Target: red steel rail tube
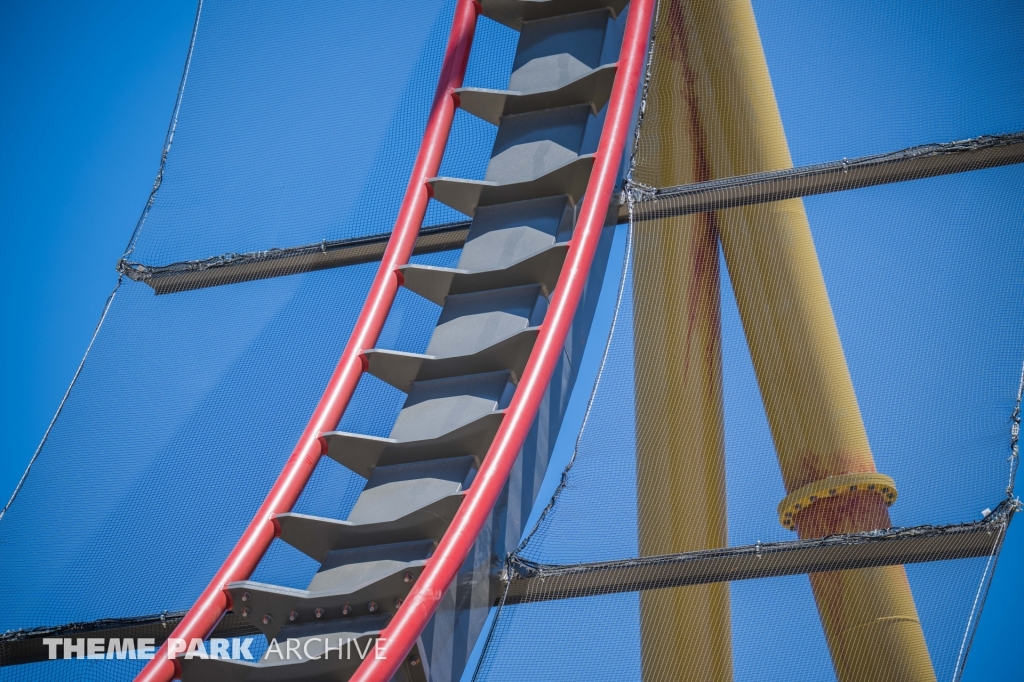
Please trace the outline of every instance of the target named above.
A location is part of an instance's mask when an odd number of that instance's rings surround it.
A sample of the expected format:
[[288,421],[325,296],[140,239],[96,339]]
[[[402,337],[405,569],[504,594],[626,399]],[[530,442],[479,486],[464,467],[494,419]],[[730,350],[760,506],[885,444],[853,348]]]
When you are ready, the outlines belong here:
[[[407,262],[412,252],[429,200],[426,180],[437,174],[445,149],[456,108],[453,90],[462,86],[480,8],[478,0],[458,0],[438,84],[424,135],[391,237],[352,334],[323,394],[288,461],[259,509],[225,562],[170,637],[188,640],[208,636],[231,605],[225,585],[249,577],[276,536],[274,516],[291,510],[312,474],[323,452],[320,435],[337,427],[364,370],[362,353],[375,345],[399,287],[394,268]],[[169,682],[180,674],[180,665],[168,655],[166,642],[136,678],[136,682]]]
[[506,481],[531,427],[558,360],[577,308],[602,231],[628,137],[649,39],[655,0],[632,0],[620,57],[618,75],[615,80],[595,163],[578,223],[544,323],[509,408],[481,467],[456,516],[397,614],[380,636],[384,656],[367,656],[350,682],[388,682],[397,671],[421,634],[472,548]]

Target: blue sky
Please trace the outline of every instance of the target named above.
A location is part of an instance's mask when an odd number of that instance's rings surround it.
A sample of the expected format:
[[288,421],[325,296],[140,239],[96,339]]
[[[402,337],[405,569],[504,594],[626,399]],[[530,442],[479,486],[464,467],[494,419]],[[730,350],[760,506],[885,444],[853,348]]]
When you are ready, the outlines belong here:
[[[7,249],[4,272],[4,455],[0,460],[0,495],[12,492],[74,373],[117,276],[112,267],[124,249],[151,188],[180,77],[195,11],[193,2],[98,2],[87,5],[42,2],[30,4],[5,3],[0,10],[0,69],[6,105],[0,113],[0,216]],[[985,132],[1002,132],[1001,125],[1019,115],[1020,103],[1006,100],[1008,90],[984,64],[1016,54],[996,37],[966,36],[971,49],[953,63],[946,53],[914,48],[945,38],[946,26],[971,31],[1002,24],[1008,33],[1020,28],[1021,9],[1011,4],[987,3],[972,23],[963,12],[937,9],[929,21],[914,23],[915,9],[891,9],[886,2],[851,5],[826,15],[798,11],[799,5],[757,3],[772,74],[784,70],[799,77],[775,80],[796,163],[807,163]],[[1019,520],[1011,530],[968,666],[966,679],[1024,678],[1024,665],[1015,626],[1024,605],[1019,576],[1024,569],[1024,535]],[[805,114],[798,105],[818,89],[835,87],[830,105]],[[872,61],[881,40],[905,48],[907,59]],[[869,110],[876,135],[867,137],[851,133],[853,116]],[[867,24],[841,12],[858,12],[886,30],[875,36],[858,33]],[[808,203],[813,227],[833,213],[830,205]],[[801,22],[789,32],[780,30],[782,12]],[[979,90],[984,96],[958,99],[949,94],[965,88]],[[828,130],[844,130],[827,145],[814,144]],[[836,33],[835,41],[821,41],[824,32]],[[837,63],[847,65],[842,73],[831,72]],[[935,134],[918,140],[922,128]],[[893,84],[873,89],[870,82]]]

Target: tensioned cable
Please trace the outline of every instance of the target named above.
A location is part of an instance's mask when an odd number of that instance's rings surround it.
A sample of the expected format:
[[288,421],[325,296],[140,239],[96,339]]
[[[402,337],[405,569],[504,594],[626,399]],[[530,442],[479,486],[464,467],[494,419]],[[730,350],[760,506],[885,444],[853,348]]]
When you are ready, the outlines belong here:
[[81,360],[57,408],[53,417],[47,427],[39,444],[36,449],[9,500],[0,512],[0,521],[2,519],[17,497],[42,449],[46,443],[53,427],[61,413],[80,375],[91,350],[95,342],[112,303],[123,279],[119,277],[116,285],[106,300],[100,317]]
[[180,110],[192,60],[204,0],[198,0],[197,8],[183,71],[171,117],[161,154],[161,158],[154,183],[142,213],[134,229],[124,253],[118,263],[120,271],[120,263],[125,262],[134,250],[143,226],[154,203],[156,195],[162,183],[167,160],[177,126]]
[[[154,202],[156,194],[161,184],[168,155],[177,125],[180,108],[192,58],[204,0],[199,0],[197,8],[182,76],[178,89],[171,119],[162,149],[160,162],[154,183],[142,213],[134,229],[124,254],[118,262],[118,269],[122,274],[126,274],[121,266],[134,249],[142,226]],[[29,474],[68,398],[81,372],[122,281],[120,277],[105,303],[101,315],[85,352],[41,440],[9,500],[0,512],[0,521],[15,500]]]

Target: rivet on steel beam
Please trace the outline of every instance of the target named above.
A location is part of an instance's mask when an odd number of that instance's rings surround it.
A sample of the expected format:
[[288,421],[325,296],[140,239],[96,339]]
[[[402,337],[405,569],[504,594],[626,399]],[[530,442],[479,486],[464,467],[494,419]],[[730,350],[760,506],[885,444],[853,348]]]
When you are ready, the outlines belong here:
[[405,583],[409,583],[413,581],[414,577],[412,573],[410,572],[405,572],[403,576],[403,580]]
[[322,619],[325,614],[325,612],[323,608],[316,608],[314,612],[314,614],[317,619]]
[[395,600],[394,605],[396,609],[402,608],[401,607],[403,603],[403,599],[399,598]]
[[272,618],[270,614],[265,614],[262,618],[262,622],[264,625],[268,625],[272,622]]
[[368,611],[371,613],[375,613],[379,610],[378,604],[374,601],[370,601],[367,605]]
[[251,613],[251,609],[247,607],[246,607],[242,609],[241,613],[242,617],[248,618]]
[[350,604],[346,603],[342,608],[342,614],[343,616],[347,616],[351,615],[353,610]]
[[249,601],[251,595],[247,592],[243,592],[241,596],[241,601],[245,602]]
[[420,663],[420,658],[417,656],[415,656],[409,661],[411,666],[418,666]]
[[289,613],[288,620],[292,622],[296,621],[298,619],[298,615],[297,611],[294,611],[294,610]]

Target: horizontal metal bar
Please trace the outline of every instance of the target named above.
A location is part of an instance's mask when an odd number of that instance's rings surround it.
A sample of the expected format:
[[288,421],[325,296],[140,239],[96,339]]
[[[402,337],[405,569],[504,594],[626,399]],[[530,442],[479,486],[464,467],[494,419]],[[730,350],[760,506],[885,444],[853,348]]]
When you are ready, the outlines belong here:
[[[563,566],[538,564],[513,558],[505,577],[511,576],[504,603],[513,604],[708,583],[761,578],[875,566],[903,564],[987,556],[997,551],[1017,505],[1006,500],[982,522],[945,526],[925,526],[829,537],[825,539],[770,543],[621,561]],[[139,617],[100,620],[0,633],[0,667],[48,660],[48,650],[42,639],[53,638],[152,638],[156,647],[162,644],[187,612],[178,611]],[[224,638],[261,635],[260,631],[240,616],[228,612],[210,636]],[[504,583],[495,592],[501,594]]]
[[1015,509],[1015,502],[1004,502],[982,522],[947,526],[926,526],[835,536],[822,539],[760,544],[609,562],[563,566],[541,565],[515,558],[511,559],[507,571],[511,576],[504,603],[513,604],[693,585],[861,568],[988,556],[997,551]]
[[[634,184],[634,218],[641,221],[871,186],[1024,162],[1024,131],[1005,135],[985,136],[963,141],[919,146],[895,152],[827,163],[666,188],[644,188]],[[391,233],[381,233],[364,237],[242,254],[232,253],[206,259],[155,266],[121,260],[117,266],[118,271],[133,280],[149,284],[158,295],[287,275],[380,260]],[[464,244],[470,225],[468,221],[423,228],[415,244],[414,255],[459,248]],[[628,221],[628,206],[624,201],[619,209],[618,222]]]
[[942,144],[929,144],[889,153],[673,187],[650,189],[635,186],[634,219],[644,220],[695,213],[859,188],[1019,163],[1024,161],[1024,131],[1005,135],[987,136]]
[[[382,257],[391,233],[382,233],[353,239],[330,241],[296,247],[241,254],[231,253],[203,260],[189,261],[162,266],[152,266],[126,261],[118,262],[117,270],[133,280],[149,284],[158,295],[281,276],[362,263],[379,261]],[[415,242],[414,255],[461,248],[467,236],[470,224],[468,221],[423,228]]]
[[[136,644],[140,638],[148,638],[153,640],[152,644],[157,647],[163,644],[187,612],[177,611],[139,617],[102,619],[90,622],[72,623],[59,626],[34,628],[27,630],[9,631],[0,635],[0,667],[47,661],[49,649],[42,641],[46,638],[101,638],[105,640],[131,638]],[[262,633],[246,620],[236,614],[227,614],[219,623],[211,636],[225,638],[258,635],[262,637]],[[58,655],[63,656],[62,650]]]

